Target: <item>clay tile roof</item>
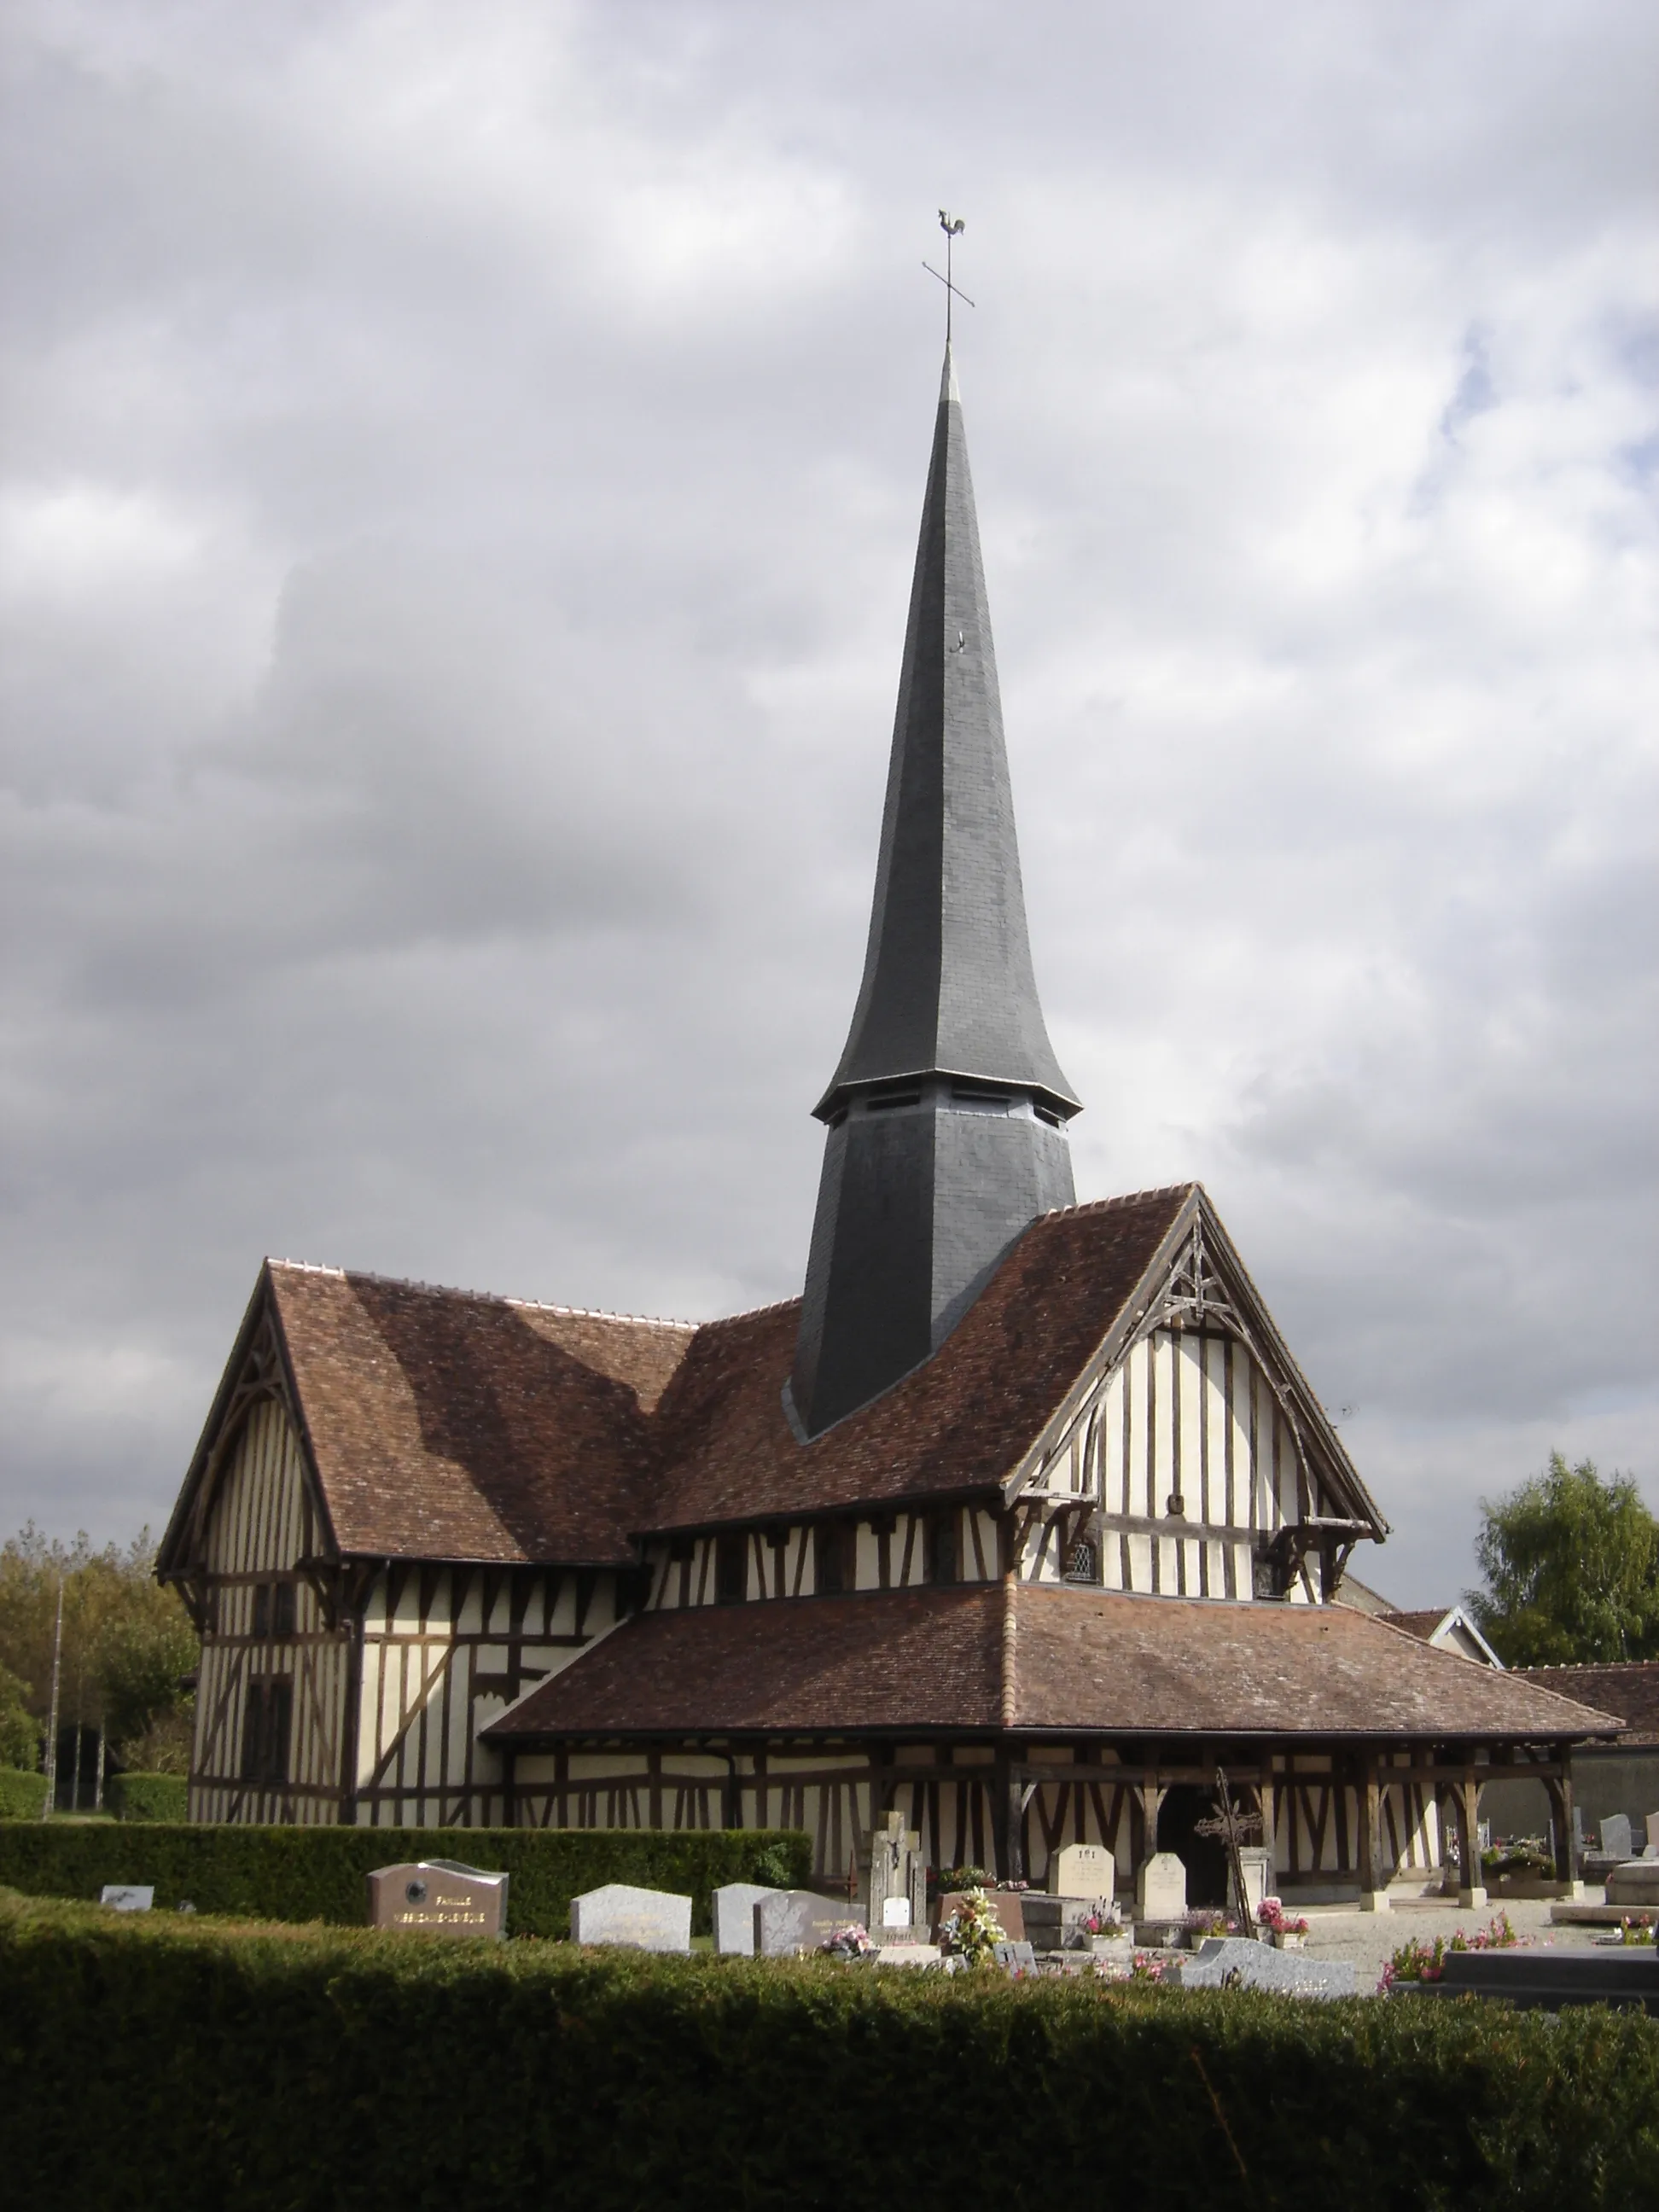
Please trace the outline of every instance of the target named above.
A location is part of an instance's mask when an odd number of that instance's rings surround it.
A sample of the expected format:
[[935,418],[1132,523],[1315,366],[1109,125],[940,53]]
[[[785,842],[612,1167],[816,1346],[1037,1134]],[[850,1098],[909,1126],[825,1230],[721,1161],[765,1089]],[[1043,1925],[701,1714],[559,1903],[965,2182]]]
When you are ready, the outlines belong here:
[[1450,1608],[1442,1607],[1425,1610],[1388,1608],[1377,1616],[1396,1627],[1425,1641],[1431,1639],[1445,1620]]
[[998,1583],[665,1611],[639,1615],[500,1718],[487,1733],[501,1741],[686,1733],[967,1729],[1179,1735],[1558,1740],[1614,1733],[1611,1717],[1529,1682],[1433,1648],[1347,1607],[1211,1602]]
[[330,1520],[342,1553],[462,1560],[630,1564],[637,1555],[630,1539],[655,1462],[652,1413],[694,1334],[690,1325],[574,1312],[367,1276],[272,1263],[270,1291]]
[[1622,1719],[1624,1725],[1619,1741],[1621,1747],[1659,1744],[1659,1660],[1601,1664],[1570,1664],[1512,1670],[1515,1677],[1603,1709]]
[[1025,1232],[951,1335],[931,1360],[809,1444],[798,1443],[782,1409],[799,1323],[799,1301],[700,1328],[659,1408],[665,1469],[648,1526],[663,1531],[988,1488],[1007,1476],[1035,1441],[1129,1299],[1197,1186],[1183,1185],[1043,1215]]

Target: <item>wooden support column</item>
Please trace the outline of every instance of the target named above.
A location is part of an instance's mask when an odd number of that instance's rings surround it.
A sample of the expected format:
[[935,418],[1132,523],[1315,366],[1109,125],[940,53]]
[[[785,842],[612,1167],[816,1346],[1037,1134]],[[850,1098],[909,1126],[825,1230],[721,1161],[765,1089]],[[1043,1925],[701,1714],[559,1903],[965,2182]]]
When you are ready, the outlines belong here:
[[1368,1752],[1362,1756],[1358,1792],[1359,1820],[1358,1852],[1362,1911],[1377,1912],[1390,1910],[1389,1884],[1393,1869],[1385,1865],[1382,1838],[1382,1795],[1376,1754]]
[[1007,1839],[1007,1880],[1024,1881],[1025,1875],[1024,1841],[1024,1801],[1023,1781],[1018,1770],[1011,1765],[1007,1770],[1006,1784],[1006,1822]]
[[1573,1799],[1569,1747],[1558,1746],[1555,1753],[1560,1763],[1560,1775],[1545,1779],[1553,1830],[1555,1874],[1558,1892],[1561,1898],[1576,1900],[1583,1898],[1583,1887],[1576,1861],[1573,1830]]
[[1478,1810],[1480,1785],[1476,1770],[1471,1765],[1464,1767],[1452,1791],[1459,1845],[1459,1905],[1467,1907],[1483,1907],[1488,1900],[1480,1860]]

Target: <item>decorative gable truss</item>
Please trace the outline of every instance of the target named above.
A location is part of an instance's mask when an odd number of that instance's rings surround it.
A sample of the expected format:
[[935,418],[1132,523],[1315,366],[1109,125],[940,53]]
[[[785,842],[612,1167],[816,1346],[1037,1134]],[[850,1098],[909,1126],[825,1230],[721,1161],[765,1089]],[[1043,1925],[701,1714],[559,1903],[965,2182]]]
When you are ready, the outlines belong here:
[[1355,1543],[1384,1537],[1388,1529],[1330,1423],[1297,1369],[1206,1198],[1196,1191],[1123,1313],[1042,1436],[1004,1487],[1012,1516],[1012,1553],[1024,1581],[1071,1581],[1151,1595],[1328,1601],[1334,1595]]

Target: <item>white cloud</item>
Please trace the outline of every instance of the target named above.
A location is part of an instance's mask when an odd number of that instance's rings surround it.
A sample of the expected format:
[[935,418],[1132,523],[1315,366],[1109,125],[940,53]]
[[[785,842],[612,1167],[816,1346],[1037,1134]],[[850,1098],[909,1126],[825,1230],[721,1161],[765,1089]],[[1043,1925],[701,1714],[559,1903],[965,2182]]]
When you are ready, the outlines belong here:
[[931,210],[964,210],[963,367],[1041,981],[1062,1060],[1090,1106],[1073,1134],[1084,1194],[1202,1174],[1243,1247],[1401,1531],[1371,1575],[1425,1602],[1467,1581],[1474,1504],[1562,1447],[1630,1462],[1654,1486],[1653,1268],[1655,367],[1659,353],[1644,94],[1658,33],[1638,5],[1288,6],[1263,25],[1233,9],[894,7],[369,5],[271,12],[37,2],[8,28],[6,466],[0,481],[4,707],[0,1091],[9,1158],[0,1311],[10,1514],[116,1533],[164,1513],[262,1249],[630,1310],[708,1312],[791,1291],[803,1266],[819,1136],[805,1113],[839,1048],[858,973],[938,346]]

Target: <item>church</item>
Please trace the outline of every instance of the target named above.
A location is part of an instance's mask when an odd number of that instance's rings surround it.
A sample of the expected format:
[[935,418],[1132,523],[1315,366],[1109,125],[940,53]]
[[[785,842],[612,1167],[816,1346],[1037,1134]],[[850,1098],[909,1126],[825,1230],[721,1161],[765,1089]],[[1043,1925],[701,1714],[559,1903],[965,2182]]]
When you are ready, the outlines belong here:
[[1033,972],[963,416],[947,344],[908,611],[865,969],[842,1059],[813,1110],[825,1128],[822,1181],[800,1298],[697,1326],[490,1297],[283,1261],[263,1266],[166,1535],[157,1571],[184,1594],[204,1638],[190,1795],[192,1820],[403,1825],[804,1827],[824,1881],[841,1878],[873,1825],[902,1810],[932,1862],[1036,1881],[1064,1844],[1104,1844],[1125,1889],[1156,1849],[1184,1857],[1194,1901],[1220,1901],[1219,1847],[1198,1832],[1218,1779],[1260,1813],[1285,1894],[1386,1904],[1391,1879],[1456,1861],[1465,1901],[1480,1901],[1476,1833],[1483,1786],[1524,1778],[1548,1793],[1561,1882],[1572,1880],[1570,1747],[1615,1735],[1616,1720],[1343,1601],[1350,1559],[1388,1525],[1199,1184],[1076,1204],[1066,1127],[1081,1108],[1048,1040]]

